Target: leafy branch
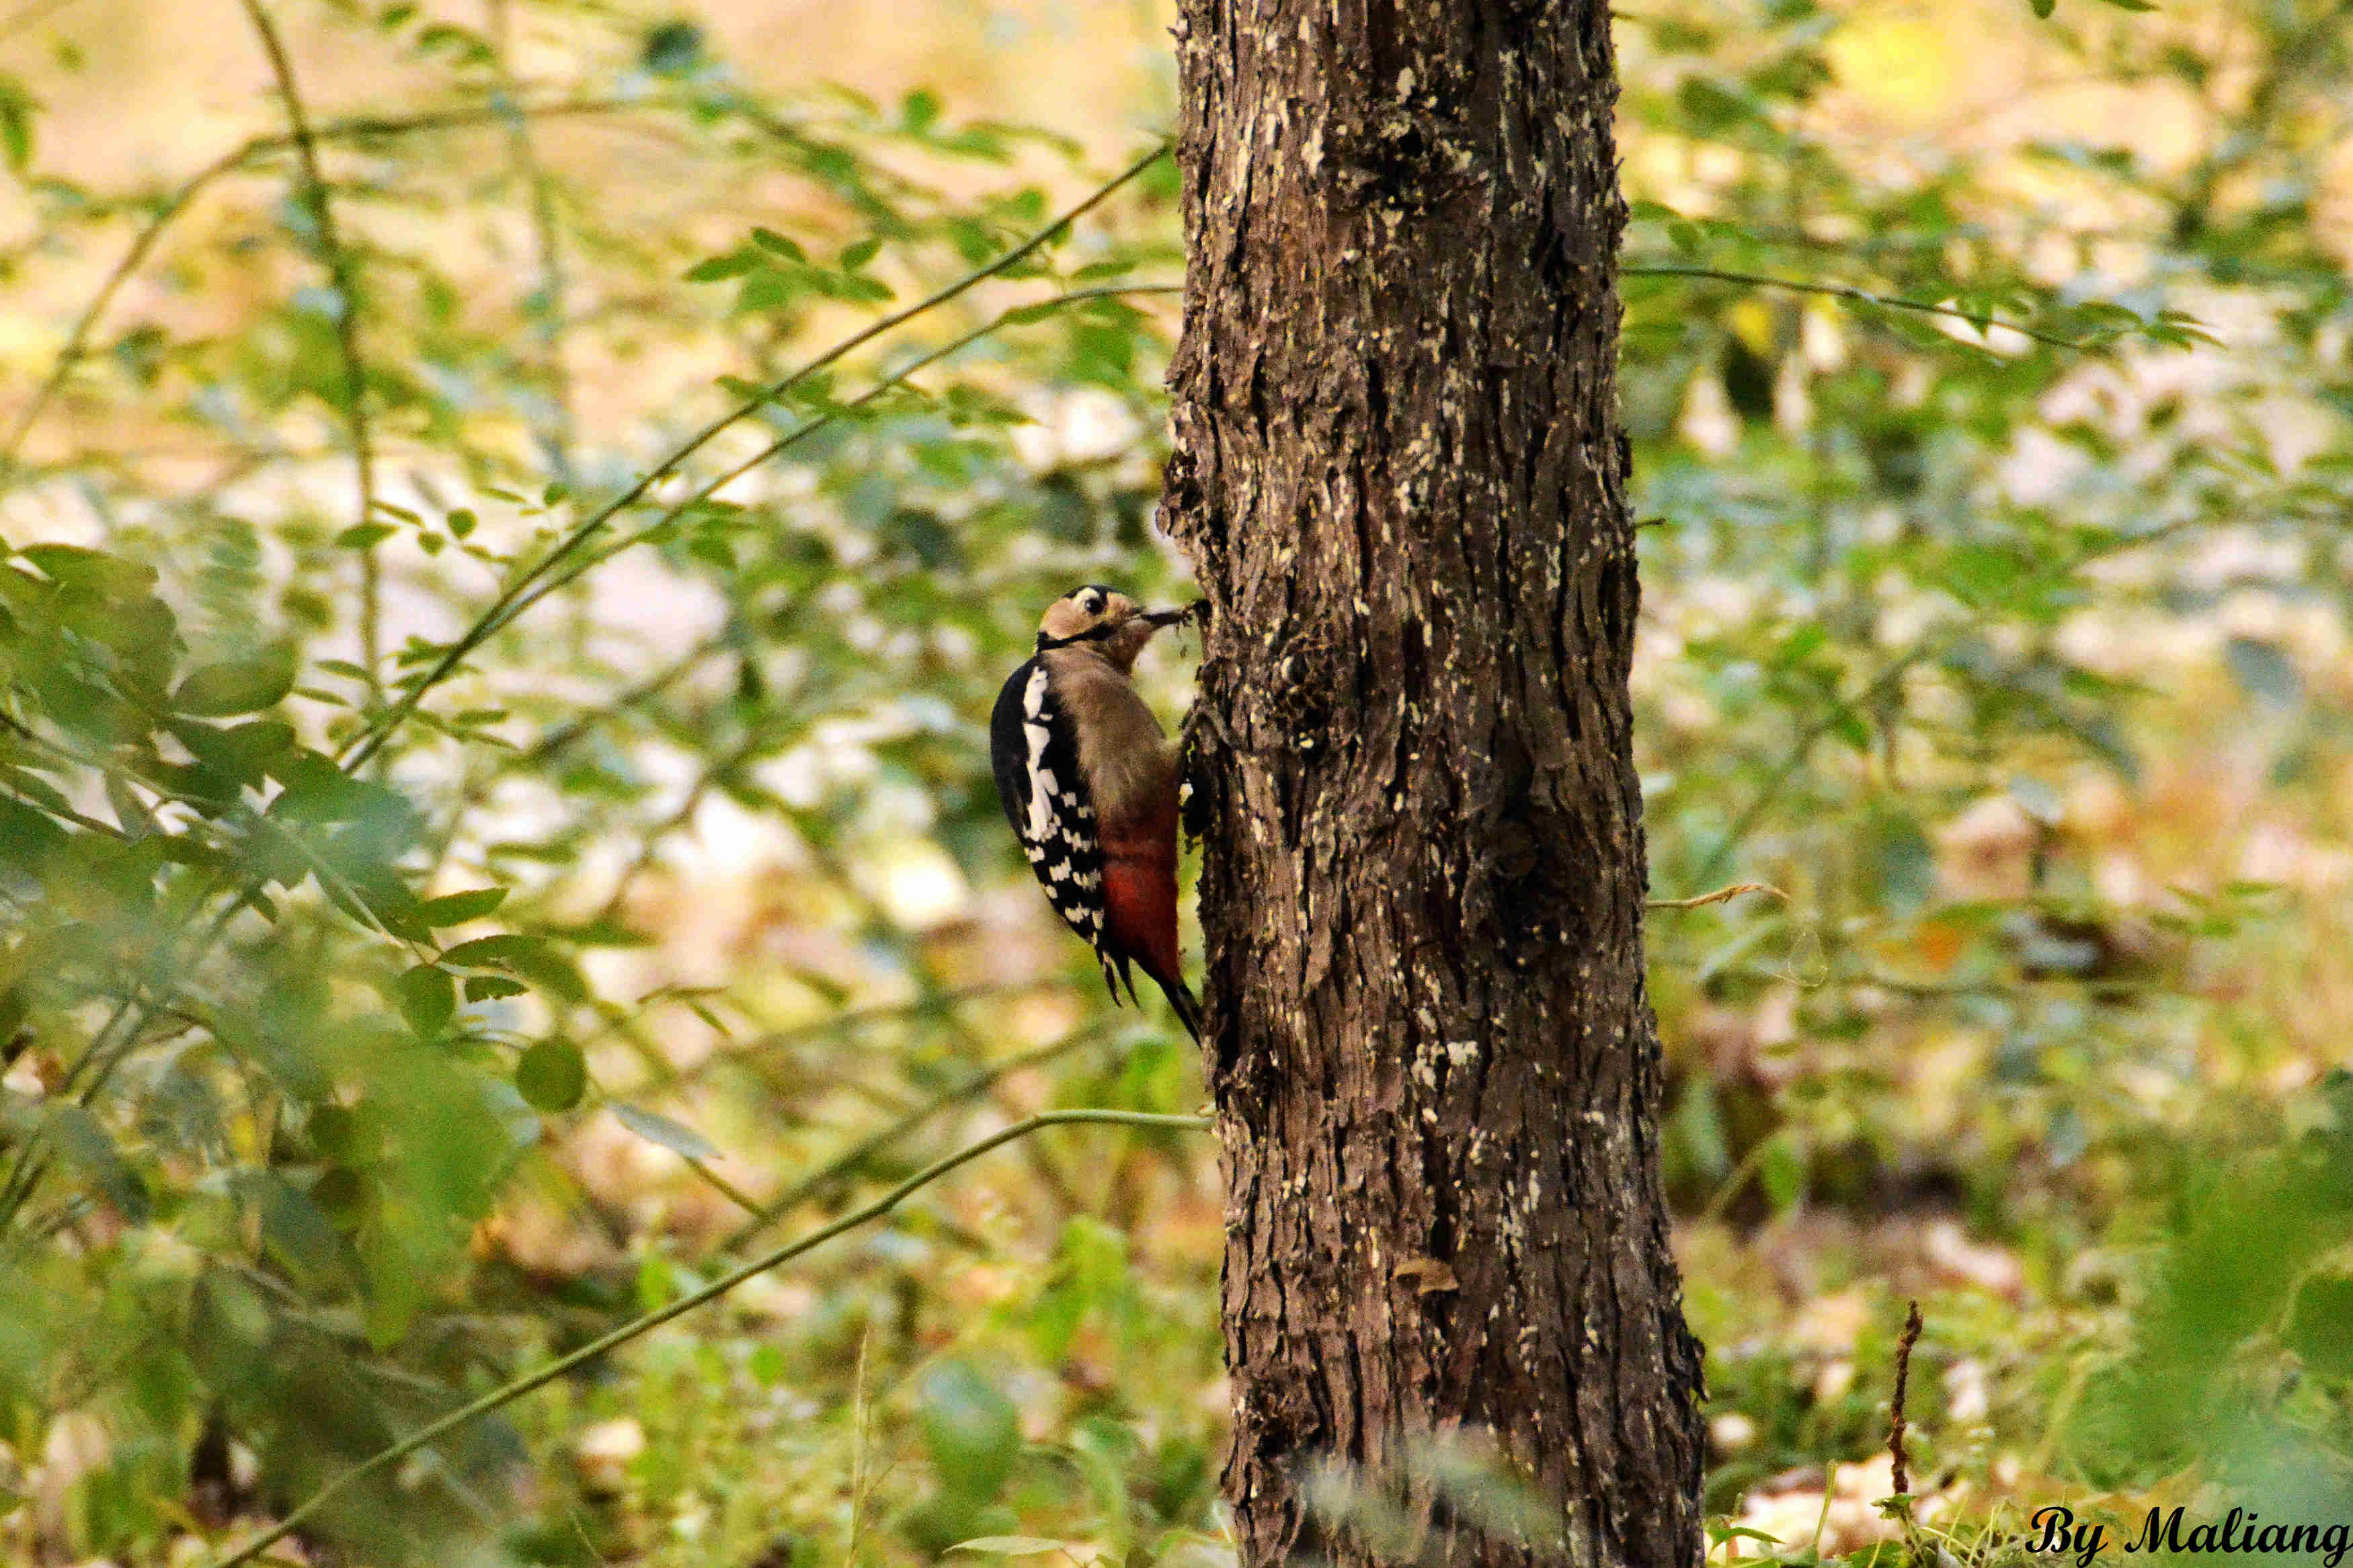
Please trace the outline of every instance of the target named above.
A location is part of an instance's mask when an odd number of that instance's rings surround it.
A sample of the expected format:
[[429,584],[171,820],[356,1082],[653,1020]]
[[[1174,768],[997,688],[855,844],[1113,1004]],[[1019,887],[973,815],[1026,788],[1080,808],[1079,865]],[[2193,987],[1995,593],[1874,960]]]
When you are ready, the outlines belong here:
[[[1165,143],[1151,151],[1008,252],[897,312],[850,335],[703,429],[648,474],[576,528],[516,579],[423,676],[361,736],[340,764],[346,774],[357,774],[437,684],[449,677],[466,656],[548,595],[559,591],[612,555],[652,537],[729,482],[901,384],[921,370],[1008,326],[1031,321],[1085,300],[1172,291],[1168,285],[1105,285],[1008,308],[982,325],[919,357],[849,402],[818,415],[669,509],[656,521],[595,553],[571,560],[622,510],[644,496],[656,481],[727,428],[871,340],[1017,265],[1166,154]],[[86,1059],[100,1059],[100,1080],[137,1039],[146,1005],[127,997]],[[232,889],[234,896],[183,952],[183,961],[194,963],[211,949],[238,910],[257,897],[259,884],[248,882]],[[22,1150],[0,1202],[0,1216],[21,1205],[41,1169]],[[195,901],[202,904],[221,889],[218,881]]]
[[567,586],[614,556],[662,536],[693,508],[711,500],[719,490],[826,428],[848,413],[870,405],[905,384],[913,374],[1008,327],[1039,319],[1039,314],[1089,300],[1176,293],[1176,285],[1107,285],[1069,291],[1048,300],[1010,307],[987,321],[912,361],[854,398],[807,421],[709,481],[660,514],[654,521],[575,562],[512,600],[494,620],[479,623],[482,641],[504,628],[540,601]]
[[[465,659],[531,602],[545,595],[535,587],[608,526],[616,517],[645,498],[654,486],[716,437],[765,405],[784,397],[862,345],[952,300],[1019,264],[1167,154],[1169,147],[1164,142],[1011,250],[844,339],[768,385],[758,397],[743,402],[700,429],[647,472],[585,520],[512,582],[419,679],[353,742],[340,764],[352,773],[371,759],[416,710],[426,694],[449,678]],[[765,461],[782,443],[752,462]],[[730,472],[731,479],[751,464]]]
[[[1885,661],[1851,699],[1831,695],[1826,708],[1799,731],[1764,784],[1725,830],[1694,875],[1703,883],[1723,872],[1787,787],[1803,769],[1814,748],[1873,702],[1895,694],[1912,669],[1946,655],[1957,641],[1978,627],[1969,617],[1951,617]],[[2103,559],[2159,542],[2208,523],[2206,519],[2191,517],[2139,532],[2102,539],[2021,577],[2015,591],[2020,594],[2062,583]]]
[[1213,1124],[1205,1117],[1087,1109],[1039,1112],[927,1165],[877,1199],[799,1238],[771,1250],[703,1287],[632,1320],[447,1414],[335,1477],[272,1526],[207,1568],[235,1568],[256,1560],[270,1546],[292,1533],[335,1496],[358,1480],[391,1468],[469,1423],[524,1396],[653,1330],[732,1291],[754,1277],[809,1252],[824,1243],[890,1214],[913,1194],[995,1149],[1055,1126],[1105,1125],[1188,1131],[1208,1131]]

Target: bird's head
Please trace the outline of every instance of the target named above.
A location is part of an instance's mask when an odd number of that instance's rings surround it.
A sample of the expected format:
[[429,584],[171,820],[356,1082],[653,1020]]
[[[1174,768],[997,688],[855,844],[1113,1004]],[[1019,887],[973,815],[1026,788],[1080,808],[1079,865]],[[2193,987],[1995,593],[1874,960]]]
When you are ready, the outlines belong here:
[[1187,608],[1146,610],[1124,595],[1102,584],[1085,584],[1052,603],[1041,619],[1037,645],[1039,651],[1071,646],[1092,647],[1122,671],[1130,668],[1138,654],[1159,628],[1187,619],[1193,612]]

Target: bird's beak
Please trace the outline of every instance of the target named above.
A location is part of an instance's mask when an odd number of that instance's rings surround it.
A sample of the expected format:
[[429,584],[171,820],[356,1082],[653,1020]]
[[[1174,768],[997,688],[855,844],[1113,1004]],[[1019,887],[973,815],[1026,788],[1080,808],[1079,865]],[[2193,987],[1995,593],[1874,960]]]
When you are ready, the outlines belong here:
[[1140,618],[1155,627],[1159,627],[1180,623],[1191,618],[1196,612],[1198,605],[1166,608],[1143,612]]

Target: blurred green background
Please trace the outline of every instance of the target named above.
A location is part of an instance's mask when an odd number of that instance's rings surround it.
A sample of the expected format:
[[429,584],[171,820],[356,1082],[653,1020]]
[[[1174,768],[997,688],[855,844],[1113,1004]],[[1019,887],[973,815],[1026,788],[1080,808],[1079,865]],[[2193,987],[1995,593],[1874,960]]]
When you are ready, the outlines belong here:
[[[704,5],[32,0],[0,16],[0,1554],[18,1563],[201,1563],[400,1436],[1040,1109],[1189,1112],[1204,1098],[1193,1049],[1161,1006],[1117,1012],[1027,878],[987,778],[986,709],[1048,601],[1079,581],[1181,596],[1184,568],[1152,529],[1181,245],[1167,162],[1113,184],[1173,121],[1166,11],[1147,3],[744,0]],[[1623,376],[1647,592],[1635,679],[1655,898],[1769,888],[1651,918],[1651,987],[1672,1072],[1665,1152],[1694,1325],[1707,1342],[1717,1555],[2006,1558],[2040,1502],[2137,1521],[2151,1503],[2353,1519],[2353,6],[2335,1],[1646,0],[1617,13],[1628,230]],[[1212,1144],[1186,1131],[1092,1125],[1033,1135],[917,1192],[903,1207],[345,1489],[275,1552],[292,1561],[794,1565],[926,1562],[963,1540],[1094,1563],[1220,1563],[1219,1200]],[[1913,1521],[1883,1514],[1893,1347],[1907,1298],[1928,1323],[1912,1368]],[[1173,721],[1194,650],[1162,638],[1144,679]]]

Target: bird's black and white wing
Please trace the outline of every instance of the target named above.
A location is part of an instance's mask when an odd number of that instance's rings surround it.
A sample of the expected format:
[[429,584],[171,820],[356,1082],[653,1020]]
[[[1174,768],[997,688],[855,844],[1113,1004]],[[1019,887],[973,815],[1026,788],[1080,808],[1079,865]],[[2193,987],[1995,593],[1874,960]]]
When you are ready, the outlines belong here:
[[1059,915],[1094,949],[1109,981],[1114,959],[1107,950],[1102,848],[1097,820],[1080,767],[1075,734],[1069,718],[1053,697],[1048,666],[1035,657],[1015,670],[1001,691],[991,718],[992,764],[1001,803],[1034,873]]

